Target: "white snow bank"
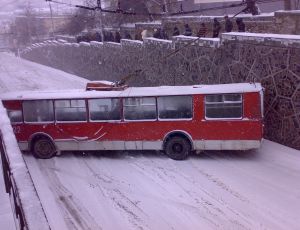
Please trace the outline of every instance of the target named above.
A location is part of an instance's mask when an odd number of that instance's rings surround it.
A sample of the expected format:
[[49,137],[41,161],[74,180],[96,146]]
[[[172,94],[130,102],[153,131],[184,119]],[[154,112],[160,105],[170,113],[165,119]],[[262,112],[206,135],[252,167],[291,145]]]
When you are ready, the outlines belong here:
[[170,40],[160,39],[152,37],[146,37],[148,38],[144,38],[144,42],[146,42],[146,43],[154,41],[155,42],[160,42],[172,44],[172,41]]
[[[176,20],[193,19],[204,19],[213,20],[214,18],[221,19],[221,20],[224,19],[224,15],[213,15],[209,16],[201,15],[197,16],[193,15],[183,16],[179,15],[181,16],[172,16],[166,17],[163,19],[172,20]],[[237,17],[251,19],[261,18],[268,17],[274,17],[274,14],[279,11],[267,13],[262,13],[259,15],[245,14],[241,14],[234,17]],[[229,17],[233,17],[235,15],[231,14],[228,14]]]
[[16,190],[20,198],[20,204],[24,212],[26,222],[28,229],[33,230],[38,230],[49,229],[49,225],[46,218],[38,196],[36,191],[32,180],[20,151],[12,128],[8,117],[5,110],[2,105],[2,101],[0,101],[0,130],[3,140],[4,147],[6,151],[6,156],[9,162],[10,170],[12,174],[12,178],[15,182]]
[[89,47],[90,45],[90,43],[86,42],[80,42],[79,44],[80,46],[84,46]]
[[277,34],[259,33],[254,33],[236,32],[232,32],[228,33],[223,33],[222,36],[225,35],[237,36],[248,37],[257,37],[275,39],[291,39],[300,41],[300,35],[281,34]]
[[124,44],[127,45],[135,45],[133,44],[142,45],[143,43],[143,41],[136,40],[126,39],[121,39],[121,42],[120,42],[123,46]]
[[143,22],[138,22],[134,24],[136,25],[161,25],[162,21],[161,23],[161,20],[157,20],[157,21]]
[[203,40],[203,41],[207,40],[208,41],[212,41],[219,42],[220,40],[220,38],[211,38],[205,37],[201,38],[194,36],[189,36],[181,35],[177,35],[179,36],[174,36],[174,38],[189,40],[195,40],[199,38],[199,40]]
[[90,44],[95,46],[100,47],[103,45],[103,42],[93,41],[91,41]]

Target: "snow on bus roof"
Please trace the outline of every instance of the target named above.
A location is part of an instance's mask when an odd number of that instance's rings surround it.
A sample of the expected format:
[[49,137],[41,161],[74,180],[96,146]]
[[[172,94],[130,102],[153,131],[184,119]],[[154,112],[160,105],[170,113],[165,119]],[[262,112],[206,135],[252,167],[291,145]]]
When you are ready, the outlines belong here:
[[177,86],[168,86],[146,87],[130,87],[125,89],[121,91],[87,91],[84,89],[62,90],[42,91],[33,91],[13,92],[7,93],[0,95],[1,100],[18,100],[53,99],[60,99],[81,98],[114,97],[122,97],[145,96],[156,96],[179,95],[206,94],[229,93],[257,92],[262,90],[262,87],[260,83],[236,83],[234,84],[203,85]]

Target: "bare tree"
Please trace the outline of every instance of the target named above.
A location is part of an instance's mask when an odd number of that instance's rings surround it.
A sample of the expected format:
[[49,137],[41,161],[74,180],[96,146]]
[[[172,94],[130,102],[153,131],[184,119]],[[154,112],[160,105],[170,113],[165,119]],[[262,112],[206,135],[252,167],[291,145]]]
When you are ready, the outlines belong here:
[[64,30],[64,32],[71,35],[75,35],[79,33],[85,29],[93,28],[95,25],[95,15],[94,17],[95,12],[84,9],[79,8],[72,17],[70,21],[66,26]]
[[16,17],[15,21],[15,25],[14,27],[15,31],[14,33],[17,39],[19,44],[25,45],[30,44],[32,43],[33,37],[37,37],[37,26],[36,22],[37,22],[35,13],[29,1],[27,4],[24,10],[24,14],[17,17]]
[[[102,0],[103,3],[101,5],[102,9],[107,10],[116,11],[115,13],[111,13],[96,11],[80,8],[78,9],[76,13],[72,18],[70,22],[65,29],[66,32],[72,35],[78,34],[80,32],[85,29],[97,28],[101,30],[101,28],[106,27],[118,27],[124,23],[132,23],[140,21],[150,21],[161,18],[158,16],[150,16],[151,13],[162,13],[164,9],[166,13],[170,10],[174,9],[175,4],[179,3],[175,0],[138,0],[140,1],[132,0],[121,0],[123,1],[115,0],[106,1]],[[84,5],[93,8],[97,6],[97,0],[85,0]],[[133,15],[123,14],[123,11],[130,12],[134,12],[138,15]],[[119,13],[116,12],[120,9]]]

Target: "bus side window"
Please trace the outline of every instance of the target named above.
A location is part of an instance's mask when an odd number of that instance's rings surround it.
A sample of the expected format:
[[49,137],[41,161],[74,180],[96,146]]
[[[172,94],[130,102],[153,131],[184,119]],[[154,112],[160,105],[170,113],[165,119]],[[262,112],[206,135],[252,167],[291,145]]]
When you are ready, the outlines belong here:
[[192,118],[192,96],[164,96],[162,97],[158,97],[158,105],[159,119],[188,119]]
[[242,95],[240,94],[216,94],[214,95],[209,95],[205,96],[205,117],[209,119],[238,119],[242,118]]
[[121,112],[120,99],[116,98],[114,99],[91,99],[88,101],[89,107],[89,112],[90,120],[93,121],[113,120],[121,120]]
[[23,121],[22,118],[22,111],[20,110],[8,110],[7,112],[10,119],[11,123],[21,123]]
[[67,121],[87,121],[86,109],[85,100],[81,99],[80,100],[74,99],[76,100],[56,100],[55,103],[55,109],[56,121],[62,122]]
[[34,100],[30,101],[24,101],[23,103],[24,121],[27,122],[50,122],[54,121],[54,117],[53,104],[51,100]]
[[123,103],[124,105],[124,116],[125,120],[156,120],[157,115],[156,114],[156,101],[155,97],[137,97],[135,98],[125,98]]

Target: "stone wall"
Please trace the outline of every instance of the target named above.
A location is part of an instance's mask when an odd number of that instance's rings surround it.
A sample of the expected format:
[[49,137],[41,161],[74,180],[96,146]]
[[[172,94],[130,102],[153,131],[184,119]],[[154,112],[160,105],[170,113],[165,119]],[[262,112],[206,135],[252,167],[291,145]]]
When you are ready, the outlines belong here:
[[[174,37],[172,41],[148,38],[143,41],[121,40],[121,44],[107,42],[101,43],[97,42],[74,44],[51,41],[33,45],[22,53],[22,57],[46,65],[93,80],[103,80],[116,81],[130,75],[129,85],[134,86],[208,84],[246,82],[261,82],[265,89],[265,137],[269,139],[295,148],[300,149],[300,36],[291,35],[232,33],[224,33],[220,38],[200,38],[180,36]],[[142,72],[136,73],[137,69]]]
[[279,11],[275,12],[274,17],[275,15],[275,24],[278,31],[283,34],[300,34],[300,10],[296,10],[292,11]]

